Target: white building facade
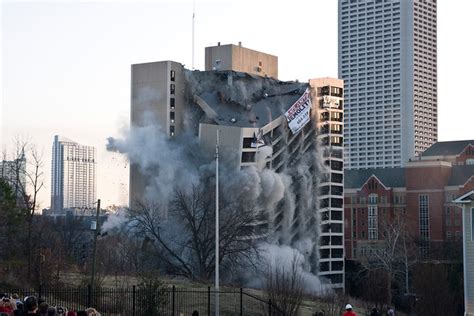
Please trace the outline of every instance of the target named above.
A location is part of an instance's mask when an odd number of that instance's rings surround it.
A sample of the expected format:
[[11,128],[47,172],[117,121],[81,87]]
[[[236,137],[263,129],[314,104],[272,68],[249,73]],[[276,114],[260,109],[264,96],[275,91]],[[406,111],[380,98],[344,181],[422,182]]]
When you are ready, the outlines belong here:
[[454,203],[462,205],[463,231],[463,257],[464,289],[464,301],[465,309],[464,316],[474,316],[474,190],[472,190],[456,199]]
[[94,147],[81,145],[71,140],[56,135],[54,139],[52,153],[52,168],[51,191],[51,209],[56,213],[61,212],[67,208],[91,208],[96,201],[96,150]]
[[339,0],[338,24],[339,28],[338,50],[339,78],[344,79],[345,95],[344,143],[345,153],[345,168],[350,169],[404,166],[409,159],[424,151],[437,140],[437,5],[435,0]]

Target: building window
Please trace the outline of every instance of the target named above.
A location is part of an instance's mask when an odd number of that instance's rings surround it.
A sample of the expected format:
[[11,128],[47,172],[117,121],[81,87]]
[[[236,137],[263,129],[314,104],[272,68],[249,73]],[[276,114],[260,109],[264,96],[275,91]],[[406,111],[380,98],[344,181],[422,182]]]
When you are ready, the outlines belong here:
[[170,84],[170,94],[173,95],[175,94],[175,84]]
[[175,123],[175,112],[170,112],[170,121],[171,123]]
[[419,195],[419,229],[420,237],[422,241],[421,250],[423,256],[428,256],[428,244],[430,236],[429,225],[429,199],[428,195]]
[[170,128],[170,136],[175,136],[175,126],[171,125]]
[[175,109],[175,98],[170,98],[170,109],[173,110]]
[[370,194],[369,197],[369,204],[377,204],[377,198],[378,198],[376,194]]
[[242,158],[241,162],[245,163],[248,162],[255,162],[255,152],[242,152]]
[[170,79],[171,81],[175,81],[175,72],[176,71],[172,70],[170,72]]
[[377,206],[375,205],[369,205],[368,210],[368,234],[369,240],[377,240],[378,238],[378,213]]

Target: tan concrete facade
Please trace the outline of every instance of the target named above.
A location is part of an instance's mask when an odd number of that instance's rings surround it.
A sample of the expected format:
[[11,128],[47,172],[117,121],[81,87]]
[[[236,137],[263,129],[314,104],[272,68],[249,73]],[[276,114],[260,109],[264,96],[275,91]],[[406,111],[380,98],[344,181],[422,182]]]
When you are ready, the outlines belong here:
[[[183,106],[185,102],[184,95],[185,84],[184,75],[184,67],[179,63],[171,61],[164,61],[131,65],[131,128],[142,127],[152,124],[159,126],[161,130],[169,136],[173,137],[180,133],[183,125]],[[131,164],[130,178],[129,203],[131,208],[138,201],[144,202],[142,199],[146,186],[147,177],[141,174],[137,166]]]
[[232,70],[262,76],[266,76],[278,79],[278,57],[276,56],[245,48],[240,45],[232,45],[234,44],[222,45],[218,44],[218,46],[206,47],[205,50],[205,71],[216,70]]

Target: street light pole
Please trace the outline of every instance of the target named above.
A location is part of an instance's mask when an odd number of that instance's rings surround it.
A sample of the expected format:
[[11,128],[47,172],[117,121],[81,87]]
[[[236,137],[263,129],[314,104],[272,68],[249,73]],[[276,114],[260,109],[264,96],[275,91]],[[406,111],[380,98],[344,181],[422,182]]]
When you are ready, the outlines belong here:
[[215,302],[215,316],[219,316],[219,166],[218,168],[219,162],[219,154],[218,150],[219,146],[219,129],[217,129],[216,134],[216,181],[215,179],[216,185],[215,189],[216,193],[216,207],[215,226],[215,263],[215,287],[216,291]]
[[94,289],[95,275],[96,255],[96,247],[99,230],[99,221],[100,203],[100,199],[98,199],[97,203],[96,220],[95,225],[95,229],[93,229],[94,233],[93,251],[91,275],[91,287],[93,291]]

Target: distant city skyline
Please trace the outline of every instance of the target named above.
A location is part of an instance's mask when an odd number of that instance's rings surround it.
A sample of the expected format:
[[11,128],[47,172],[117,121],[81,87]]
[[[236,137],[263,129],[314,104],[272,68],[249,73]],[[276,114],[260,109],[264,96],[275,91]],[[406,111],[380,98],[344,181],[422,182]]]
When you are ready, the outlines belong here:
[[[40,195],[41,208],[50,207],[51,139],[55,134],[66,135],[80,143],[88,144],[97,148],[97,160],[101,167],[97,175],[98,187],[97,197],[101,198],[103,206],[128,203],[128,165],[125,157],[105,151],[106,137],[119,135],[129,124],[130,98],[130,64],[153,61],[172,60],[183,63],[187,69],[192,67],[192,1],[106,2],[80,2],[76,1],[48,2],[3,1],[1,5],[2,29],[2,69],[0,147],[11,149],[13,138],[18,135],[28,136],[44,153],[45,188]],[[279,79],[304,81],[317,77],[337,77],[338,46],[337,41],[337,1],[318,0],[275,3],[252,1],[196,1],[195,38],[195,68],[204,70],[204,48],[220,42],[225,44],[242,42],[242,46],[279,56]],[[473,28],[471,14],[474,10],[474,2],[462,2],[455,7],[446,0],[438,0],[438,140],[474,139],[474,130],[470,126],[474,110],[465,99],[454,101],[452,95],[468,82],[474,70],[474,64],[467,49],[461,49],[457,40],[460,35]]]

